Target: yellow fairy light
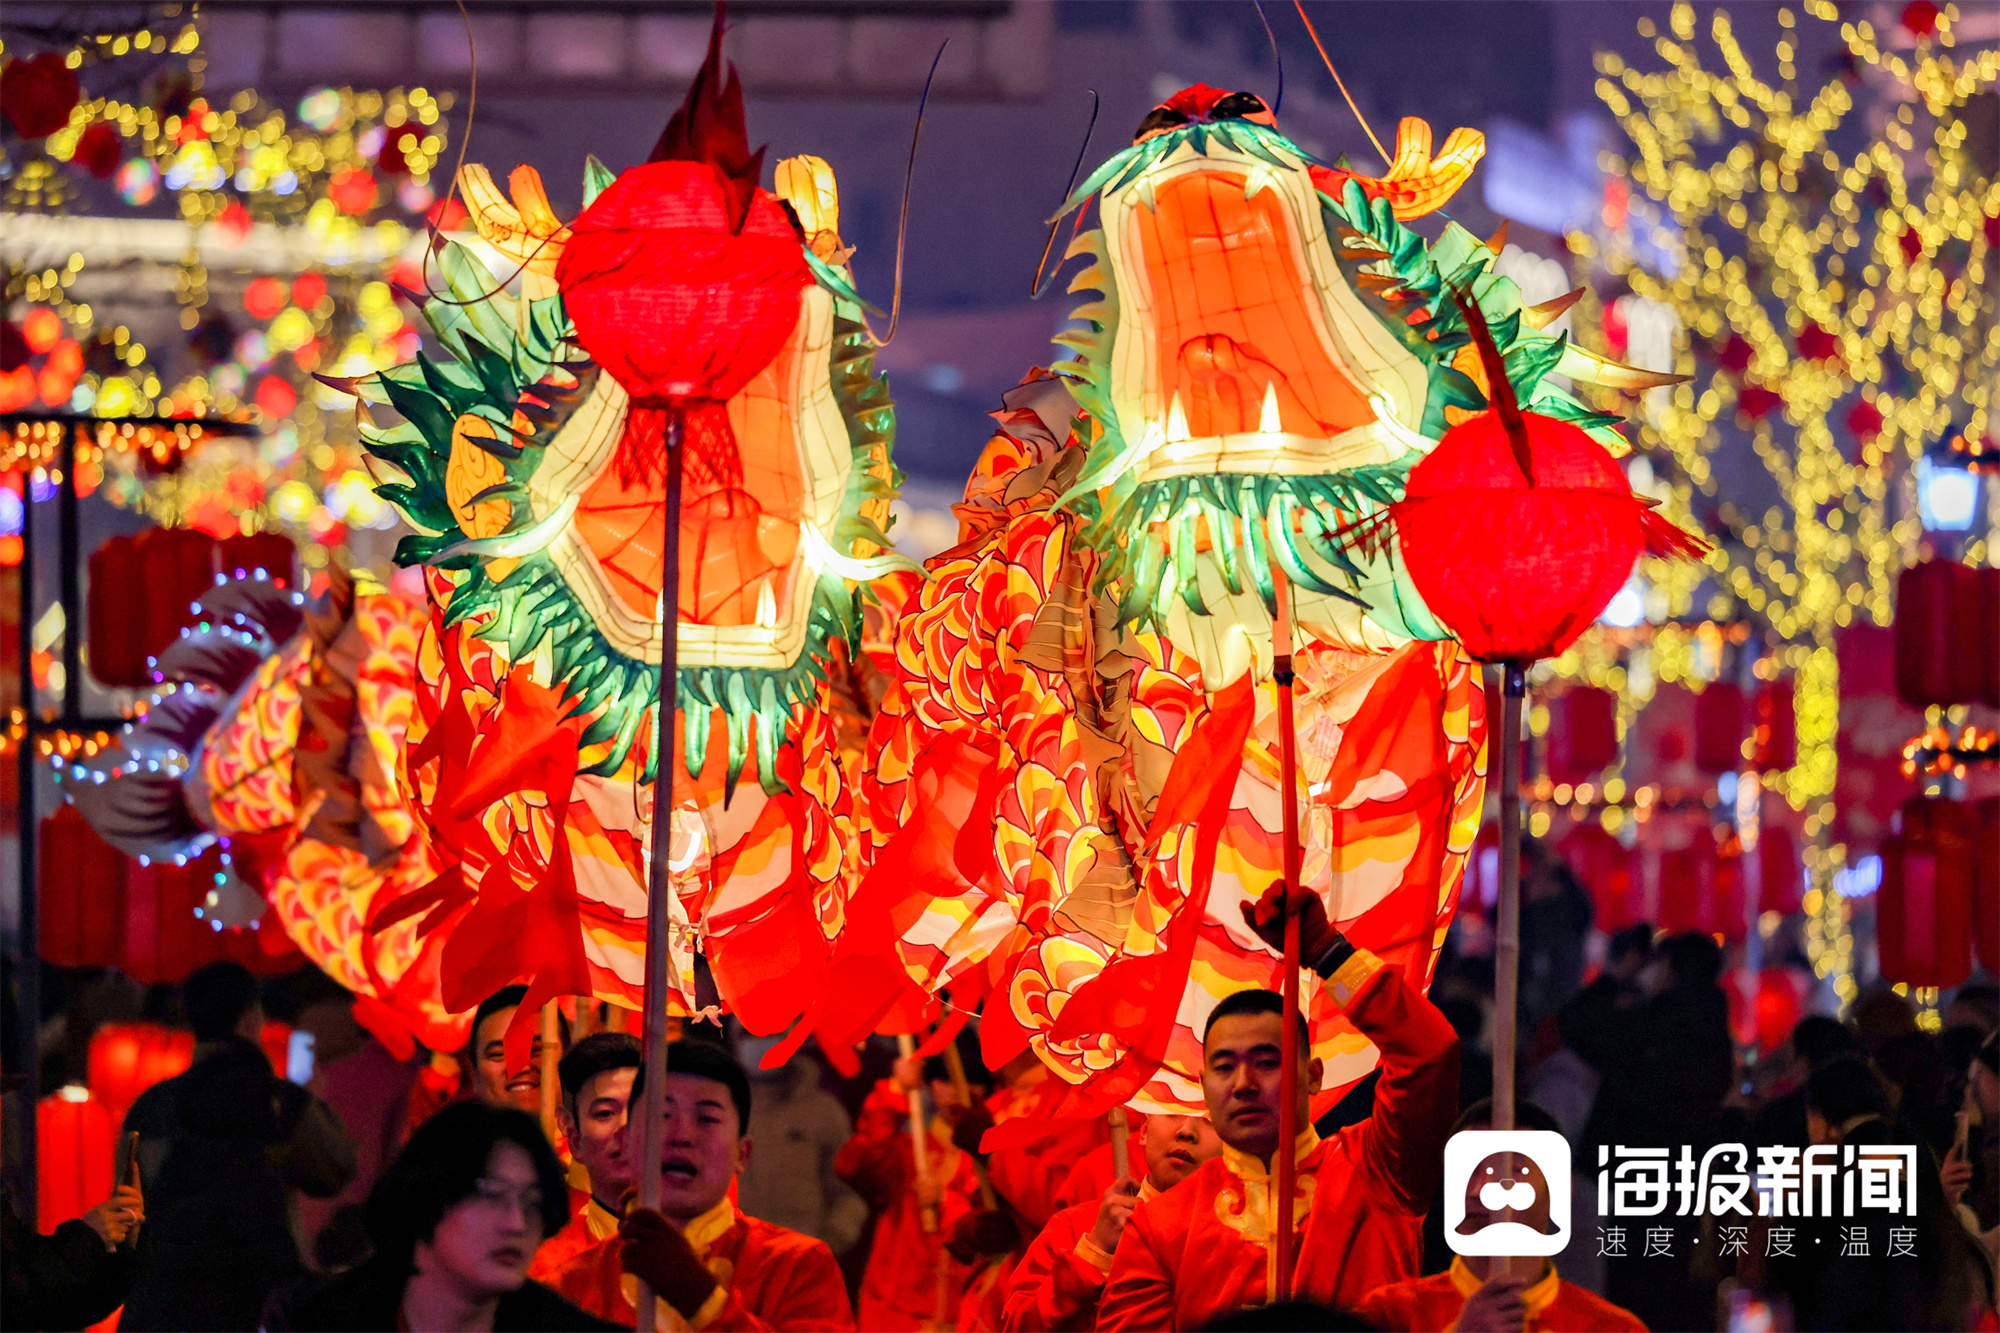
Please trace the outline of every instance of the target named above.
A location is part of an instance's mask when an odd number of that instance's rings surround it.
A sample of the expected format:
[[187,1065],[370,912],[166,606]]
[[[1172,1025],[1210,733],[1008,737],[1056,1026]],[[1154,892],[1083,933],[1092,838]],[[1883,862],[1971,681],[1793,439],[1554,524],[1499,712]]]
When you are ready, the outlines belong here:
[[[1840,688],[1834,636],[1847,623],[1889,623],[1896,575],[1917,553],[1922,531],[1905,491],[1915,459],[1954,422],[1975,440],[1991,432],[1991,392],[2000,375],[1993,230],[2000,215],[2000,184],[1967,143],[2000,73],[2000,52],[1957,53],[1948,22],[1909,54],[1885,48],[1868,23],[1840,25],[1853,69],[1801,88],[1794,60],[1809,24],[1840,24],[1833,4],[1814,0],[1780,21],[1775,85],[1761,79],[1724,13],[1675,4],[1664,35],[1641,23],[1665,69],[1643,73],[1610,52],[1597,57],[1599,95],[1632,142],[1631,155],[1605,164],[1667,210],[1680,229],[1686,261],[1666,276],[1642,268],[1623,244],[1571,244],[1629,281],[1632,292],[1667,307],[1712,357],[1683,348],[1680,367],[1696,380],[1647,404],[1638,443],[1675,466],[1675,509],[1705,495],[1727,528],[1705,569],[1646,568],[1675,615],[1685,615],[1702,575],[1719,591],[1704,609],[1715,620],[1753,620],[1796,680],[1798,762],[1766,783],[1806,814],[1815,887],[1807,902],[1809,944],[1817,967],[1845,997],[1854,993],[1847,905],[1831,882],[1845,849],[1828,841]],[[1745,512],[1718,480],[1710,456],[1745,435],[1780,501],[1761,514]],[[1698,640],[1662,629],[1652,638],[1648,674],[1666,682],[1699,677],[1705,655]],[[1902,90],[1906,101],[1854,150],[1858,113],[1851,87],[1860,81]]]

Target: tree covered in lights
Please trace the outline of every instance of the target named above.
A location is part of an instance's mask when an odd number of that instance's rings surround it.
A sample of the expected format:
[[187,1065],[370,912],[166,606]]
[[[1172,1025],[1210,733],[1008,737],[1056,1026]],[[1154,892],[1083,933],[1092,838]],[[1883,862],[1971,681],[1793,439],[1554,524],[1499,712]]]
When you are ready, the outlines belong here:
[[[1613,244],[1596,257],[1639,295],[1670,309],[1686,334],[1679,368],[1694,379],[1647,404],[1639,442],[1674,470],[1677,503],[1700,511],[1719,542],[1705,569],[1648,568],[1673,610],[1760,623],[1797,679],[1799,761],[1770,783],[1807,816],[1806,830],[1824,839],[1832,814],[1839,685],[1833,637],[1850,622],[1890,622],[1895,575],[1925,543],[1915,492],[1919,460],[1953,439],[1980,441],[1995,433],[1990,397],[2000,366],[1994,246],[2000,239],[2000,52],[1963,52],[1954,41],[1955,7],[1916,2],[1902,12],[1900,45],[1824,0],[1808,0],[1801,14],[1779,9],[1780,38],[1771,57],[1752,60],[1721,9],[1701,20],[1691,5],[1674,6],[1666,33],[1640,22],[1664,68],[1646,72],[1603,52],[1597,91],[1630,141],[1631,153],[1604,164],[1666,210],[1681,233],[1683,256],[1672,272],[1656,272]],[[1839,24],[1840,53],[1817,78],[1800,79],[1801,50],[1820,44],[1800,24]],[[1821,939],[1844,936],[1840,905],[1824,893]],[[1822,872],[1839,863],[1841,848],[1821,848],[1812,859]],[[1977,532],[1961,554],[1977,564],[1989,557]],[[1704,579],[1715,593],[1705,607],[1689,607]]]

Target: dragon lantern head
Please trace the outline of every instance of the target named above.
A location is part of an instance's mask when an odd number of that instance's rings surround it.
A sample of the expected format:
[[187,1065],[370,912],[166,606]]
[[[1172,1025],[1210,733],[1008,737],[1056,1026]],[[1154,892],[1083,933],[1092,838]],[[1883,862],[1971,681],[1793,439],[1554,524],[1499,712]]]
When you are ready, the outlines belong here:
[[[401,563],[427,563],[444,582],[447,623],[464,623],[579,705],[585,771],[611,776],[630,761],[649,779],[660,633],[664,481],[656,474],[630,474],[615,461],[631,400],[614,379],[574,352],[574,330],[553,280],[570,231],[554,214],[532,168],[516,169],[504,194],[483,167],[466,166],[459,177],[471,220],[483,240],[522,269],[522,299],[491,291],[484,267],[452,243],[438,257],[452,296],[428,302],[425,310],[455,364],[419,360],[370,378],[359,392],[398,408],[406,422],[368,435],[372,455],[408,476],[380,488],[420,530],[397,554]],[[727,728],[730,784],[754,749],[759,781],[776,790],[776,755],[789,715],[817,693],[830,639],[859,633],[855,585],[890,568],[884,525],[896,475],[889,458],[894,408],[872,366],[874,347],[845,271],[818,258],[815,248],[840,261],[837,189],[824,161],[803,158],[780,164],[778,179],[792,217],[810,217],[813,231],[799,238],[814,280],[802,291],[797,322],[778,353],[725,407],[744,462],[740,476],[689,475],[684,492],[677,616],[684,755],[690,774],[703,771],[716,711]],[[592,158],[585,202],[609,185],[611,176]]]
[[1195,85],[1162,102],[1141,122],[1133,144],[1097,169],[1065,205],[1064,214],[1096,197],[1099,227],[1077,237],[1068,253],[1091,259],[1069,287],[1099,294],[1073,315],[1082,325],[1058,337],[1076,353],[1057,365],[1090,417],[1089,463],[1066,500],[1094,519],[1084,538],[1104,555],[1099,580],[1118,589],[1122,621],[1158,629],[1197,653],[1209,689],[1268,665],[1273,563],[1296,587],[1295,615],[1307,631],[1331,643],[1376,652],[1412,638],[1445,638],[1397,567],[1347,550],[1338,534],[1397,498],[1407,468],[1434,445],[1454,416],[1486,406],[1479,365],[1452,291],[1470,289],[1497,333],[1522,402],[1580,422],[1619,443],[1611,423],[1543,382],[1547,372],[1581,373],[1564,340],[1537,331],[1560,311],[1525,309],[1514,283],[1491,273],[1496,251],[1453,224],[1431,245],[1402,224],[1447,202],[1484,152],[1478,132],[1459,128],[1434,156],[1429,125],[1405,118],[1391,167],[1379,178],[1320,163],[1282,134],[1261,97]]

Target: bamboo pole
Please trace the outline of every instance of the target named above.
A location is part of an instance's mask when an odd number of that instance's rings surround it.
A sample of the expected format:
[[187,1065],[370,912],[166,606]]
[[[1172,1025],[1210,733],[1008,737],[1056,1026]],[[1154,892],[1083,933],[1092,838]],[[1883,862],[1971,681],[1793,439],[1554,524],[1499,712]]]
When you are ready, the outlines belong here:
[[1116,1181],[1121,1183],[1131,1179],[1129,1156],[1129,1125],[1127,1113],[1123,1106],[1117,1106],[1108,1113]]
[[[1502,664],[1502,713],[1500,731],[1500,867],[1495,956],[1496,986],[1493,1043],[1492,1129],[1509,1132],[1515,1127],[1516,1093],[1515,1085],[1520,949],[1521,722],[1525,696],[1524,664],[1510,661]],[[1508,1276],[1513,1260],[1501,1256],[1496,1269],[1501,1276]]]
[[1285,573],[1273,560],[1272,571],[1276,612],[1273,625],[1273,676],[1277,694],[1281,757],[1282,853],[1284,893],[1282,981],[1283,1013],[1279,1130],[1271,1220],[1277,1239],[1277,1290],[1269,1295],[1273,1301],[1290,1299],[1296,1262],[1297,1239],[1293,1219],[1297,1166],[1299,1066],[1303,1053],[1299,1048],[1300,984],[1300,863],[1290,595]]
[[561,1055],[559,1013],[556,1000],[550,999],[541,1008],[540,1093],[540,1116],[545,1135],[551,1143],[557,1142],[559,1135],[557,1112],[560,1091],[558,1066]]
[[[949,1075],[962,1106],[969,1110],[971,1106],[971,1090],[964,1068],[963,1061],[955,1042],[949,1042],[944,1046],[943,1055]],[[975,1153],[972,1158],[979,1185],[983,1207],[990,1212],[1000,1207],[997,1194],[990,1182],[987,1166]]]
[[[666,485],[662,540],[661,649],[656,717],[654,800],[650,845],[642,1054],[645,1079],[640,1114],[641,1134],[637,1182],[640,1205],[655,1209],[659,1206],[668,1032],[667,1011],[671,980],[668,910],[671,887],[671,816],[673,808],[677,698],[677,625],[679,578],[679,536],[683,478],[682,421],[678,410],[668,412],[665,425]],[[637,1302],[636,1333],[654,1333],[658,1313],[652,1291],[641,1282]]]

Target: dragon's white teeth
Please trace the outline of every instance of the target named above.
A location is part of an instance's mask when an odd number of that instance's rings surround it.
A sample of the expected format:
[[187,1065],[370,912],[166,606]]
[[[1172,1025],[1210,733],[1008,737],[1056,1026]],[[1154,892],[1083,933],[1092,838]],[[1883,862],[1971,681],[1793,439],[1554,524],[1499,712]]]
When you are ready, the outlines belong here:
[[772,574],[766,574],[759,582],[758,597],[755,622],[758,627],[775,628],[777,624],[777,609]]
[[1275,387],[1275,379],[1266,383],[1260,414],[1259,431],[1266,434],[1280,434],[1283,429]]
[[1170,403],[1166,428],[1166,439],[1169,443],[1188,441],[1192,438],[1179,390],[1176,388]]

